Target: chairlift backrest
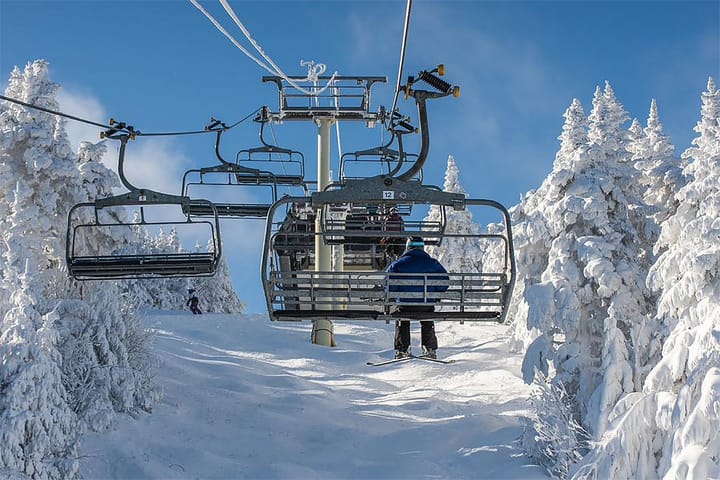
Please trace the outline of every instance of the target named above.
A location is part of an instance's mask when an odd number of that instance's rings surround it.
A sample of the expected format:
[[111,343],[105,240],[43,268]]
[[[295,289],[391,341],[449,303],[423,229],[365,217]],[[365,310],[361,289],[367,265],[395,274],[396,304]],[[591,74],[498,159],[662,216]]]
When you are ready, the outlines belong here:
[[[211,166],[198,169],[191,169],[185,172],[182,183],[182,194],[186,196],[198,191],[207,192],[214,200],[214,210],[198,204],[188,205],[184,212],[193,217],[211,217],[216,214],[222,218],[265,218],[269,207],[278,199],[278,185],[285,184],[299,185],[304,189],[302,174],[297,178],[293,176],[279,178],[273,172],[226,161],[220,151],[220,143],[221,137],[227,127],[221,124],[214,123],[209,129],[216,132],[215,153],[219,163]],[[259,197],[261,201],[237,201],[243,195],[255,198]]]
[[264,171],[254,176],[247,175],[237,181],[245,181],[249,183],[263,183],[277,185],[284,185],[305,186],[305,161],[302,152],[269,144],[264,138],[264,127],[269,121],[267,117],[267,107],[263,107],[263,112],[258,120],[261,124],[259,136],[262,146],[239,150],[236,156],[236,165],[252,169],[260,169]]

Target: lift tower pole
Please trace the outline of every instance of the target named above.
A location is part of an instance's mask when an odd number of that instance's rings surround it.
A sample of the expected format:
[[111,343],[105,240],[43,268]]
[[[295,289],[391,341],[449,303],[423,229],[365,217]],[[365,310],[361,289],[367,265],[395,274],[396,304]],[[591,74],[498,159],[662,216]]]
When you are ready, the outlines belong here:
[[[262,81],[276,84],[279,95],[278,112],[268,112],[268,118],[275,122],[312,120],[318,127],[318,152],[317,191],[321,192],[331,183],[330,172],[330,131],[333,124],[343,121],[362,121],[370,128],[385,117],[382,111],[370,112],[371,99],[370,90],[375,83],[387,83],[387,78],[383,76],[344,76],[332,75],[313,78],[298,76],[285,77],[273,76],[263,76]],[[344,262],[342,253],[337,256],[336,266],[333,266],[333,248],[322,233],[325,229],[324,221],[336,212],[323,211],[321,207],[316,210],[314,249],[314,272],[327,272],[331,278],[333,270],[342,271]],[[323,346],[334,346],[333,323],[324,315],[319,314],[317,318],[313,318],[312,342]],[[293,305],[298,311],[308,310],[327,311],[333,310],[334,299],[323,296],[322,292],[313,298]],[[317,284],[311,284],[310,289],[314,292],[325,286],[321,274],[315,276]],[[269,300],[268,307],[272,316],[273,302]],[[318,83],[326,83],[326,87],[319,87]],[[327,283],[332,283],[332,279],[326,279]],[[270,251],[263,255],[271,255]],[[282,309],[288,306],[280,305]]]
[[[322,191],[331,183],[330,174],[330,132],[332,124],[335,123],[334,117],[316,117],[315,120],[318,126],[318,136],[317,191]],[[332,272],[332,247],[326,244],[320,235],[315,235],[315,272]],[[332,321],[318,318],[313,321],[312,333],[311,337],[314,344],[326,346],[334,346],[333,329]],[[322,213],[319,208],[316,213],[315,226],[315,232],[322,231]]]

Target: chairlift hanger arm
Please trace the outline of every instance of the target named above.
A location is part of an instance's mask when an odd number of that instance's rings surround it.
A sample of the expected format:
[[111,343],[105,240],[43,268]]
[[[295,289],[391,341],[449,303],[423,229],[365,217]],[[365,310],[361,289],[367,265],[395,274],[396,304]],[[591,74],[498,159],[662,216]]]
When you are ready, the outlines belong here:
[[[397,177],[403,180],[408,180],[414,177],[423,167],[429,152],[429,126],[427,116],[426,100],[445,97],[451,94],[458,98],[460,90],[458,86],[452,86],[434,74],[444,75],[444,65],[439,65],[436,69],[429,71],[424,70],[418,73],[417,79],[409,76],[407,84],[400,87],[405,93],[406,98],[412,96],[416,102],[419,116],[421,137],[421,148],[417,159],[411,168]],[[418,80],[422,80],[437,89],[439,91],[417,90],[412,88],[414,84]],[[405,128],[405,124],[400,124]]]
[[252,175],[259,175],[261,172],[257,169],[253,169],[226,161],[222,156],[220,152],[220,144],[222,135],[228,128],[226,124],[214,118],[211,118],[212,123],[205,127],[206,131],[216,131],[215,152],[217,158],[221,163],[221,165],[200,169],[200,174],[220,172],[249,174]]
[[129,182],[125,175],[124,169],[125,165],[125,155],[127,142],[135,137],[135,133],[132,127],[111,119],[111,123],[115,126],[101,135],[104,138],[120,140],[120,144],[118,162],[118,174],[121,182],[128,192],[120,195],[97,199],[94,204],[98,208],[102,208],[114,206],[135,206],[169,204],[177,204],[184,207],[194,204],[211,204],[206,200],[191,200],[189,197],[162,193],[149,189],[138,188]]
[[254,120],[260,123],[259,139],[263,146],[249,149],[248,152],[251,153],[265,152],[270,153],[282,153],[290,155],[294,153],[300,153],[289,149],[269,144],[264,138],[264,129],[266,124],[270,121],[268,106],[263,106],[260,114]]

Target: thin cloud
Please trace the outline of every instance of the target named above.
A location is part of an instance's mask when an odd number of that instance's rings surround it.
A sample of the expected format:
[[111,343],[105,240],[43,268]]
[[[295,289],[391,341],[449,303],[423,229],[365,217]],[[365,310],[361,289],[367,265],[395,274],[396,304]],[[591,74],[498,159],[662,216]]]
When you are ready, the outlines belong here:
[[[186,166],[191,162],[170,139],[139,137],[136,140],[129,142],[127,147],[124,172],[129,182],[138,188],[147,188],[170,194],[180,194],[182,179]],[[112,148],[113,144],[109,144],[110,150],[117,162],[118,148]],[[112,167],[117,171],[117,164]]]
[[[164,193],[179,194],[184,168],[190,161],[169,139],[139,137],[129,142],[126,149],[125,174],[130,183],[139,188],[150,188]],[[107,110],[97,98],[86,92],[62,88],[57,96],[61,112],[102,124],[108,121]],[[86,141],[94,143],[100,142],[99,134],[102,128],[73,120],[67,120],[66,130],[72,149],[76,152],[81,142]],[[105,139],[108,148],[102,162],[117,173],[118,165],[119,142]]]
[[[99,123],[106,123],[108,119],[106,110],[99,100],[90,94],[85,92],[74,91],[66,88],[61,88],[57,97],[61,112],[77,117]],[[96,143],[100,141],[99,134],[102,130],[99,127],[73,120],[67,120],[65,127],[69,140],[74,151],[76,152],[81,142],[85,141]]]

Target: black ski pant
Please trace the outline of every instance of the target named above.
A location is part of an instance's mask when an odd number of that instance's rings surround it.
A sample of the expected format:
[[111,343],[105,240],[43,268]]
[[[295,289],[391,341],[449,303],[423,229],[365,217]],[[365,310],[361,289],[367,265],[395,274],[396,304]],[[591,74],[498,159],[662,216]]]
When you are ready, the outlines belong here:
[[[404,352],[408,350],[411,345],[410,324],[410,320],[399,320],[396,322],[394,346],[395,350]],[[434,350],[438,348],[437,338],[435,332],[435,328],[434,321],[421,321],[421,345],[427,349]],[[399,306],[399,312],[433,312],[435,308],[431,305],[416,305],[414,306]]]

